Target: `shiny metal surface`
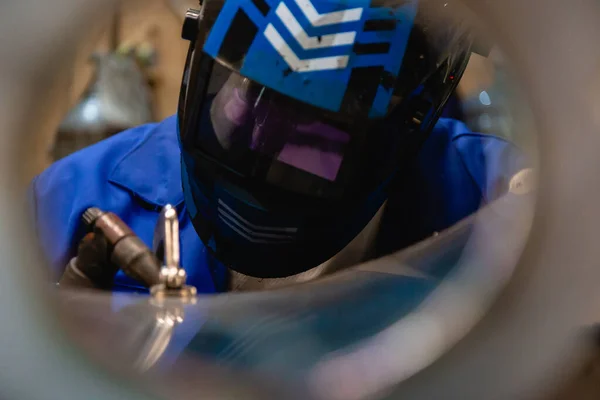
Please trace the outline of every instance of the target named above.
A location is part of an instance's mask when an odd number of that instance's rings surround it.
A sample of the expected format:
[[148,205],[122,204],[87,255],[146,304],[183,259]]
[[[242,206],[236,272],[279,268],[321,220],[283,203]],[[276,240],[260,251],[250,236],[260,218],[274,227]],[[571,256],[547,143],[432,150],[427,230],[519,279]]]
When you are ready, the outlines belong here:
[[19,172],[26,162],[31,162],[31,143],[50,115],[46,110],[52,109],[55,92],[51,82],[63,73],[63,68],[72,60],[73,50],[95,24],[102,21],[102,11],[111,1],[72,2],[65,0],[52,1],[52,7],[46,2],[26,0],[17,2],[0,2],[0,184],[2,188],[0,192],[0,252],[5,270],[0,285],[1,320],[10,322],[0,326],[1,352],[0,394],[5,399],[90,398],[115,398],[146,399],[140,389],[105,371],[74,352],[62,333],[39,268],[41,262],[32,245],[32,233],[27,230],[25,209]]
[[164,305],[156,310],[155,315],[155,322],[151,329],[147,338],[131,343],[139,347],[139,343],[143,343],[136,358],[133,362],[133,369],[143,372],[148,370],[156,364],[160,359],[169,345],[177,325],[184,321],[184,312],[182,304],[173,304],[171,305]]
[[180,265],[180,247],[179,224],[177,212],[175,208],[170,205],[166,205],[162,210],[156,225],[153,240],[153,250],[161,262],[160,279],[165,288],[173,290],[180,289],[184,286],[187,276],[185,271]]
[[[593,236],[600,224],[600,216],[596,204],[600,197],[599,183],[595,176],[600,162],[595,154],[600,142],[597,125],[591,117],[593,108],[598,103],[597,86],[590,87],[598,73],[600,49],[589,47],[588,41],[599,36],[599,4],[595,1],[577,1],[566,3],[553,0],[508,1],[499,2],[465,1],[469,6],[485,18],[488,27],[511,62],[535,117],[540,159],[538,197],[532,233],[512,280],[495,305],[470,334],[423,373],[397,387],[397,393],[407,398],[490,399],[541,398],[568,377],[568,371],[580,363],[591,344],[584,335],[583,329],[593,309],[597,308],[596,295],[600,272],[596,267],[599,249],[595,240],[585,239],[589,235]],[[469,376],[469,383],[465,384],[465,376]]]
[[[115,335],[122,338],[127,345],[119,354],[130,354],[129,358],[120,359],[120,365],[134,365],[141,371],[176,368],[180,361],[189,366],[208,362],[235,372],[250,372],[290,390],[299,390],[319,398],[362,398],[378,392],[400,379],[407,378],[428,365],[464,336],[486,311],[497,293],[508,279],[528,233],[533,197],[509,194],[474,217],[406,252],[335,274],[323,280],[273,291],[234,295],[200,296],[193,302],[163,297],[160,302],[139,296],[68,293],[61,292],[64,316],[69,322],[73,338],[92,335],[98,343],[112,342],[104,337]],[[424,275],[442,267],[451,269],[449,277],[441,282]],[[103,324],[91,330],[87,323],[88,319],[101,320]],[[199,396],[203,387],[188,385],[187,390]],[[97,355],[108,351],[101,346],[87,350]],[[359,388],[350,384],[361,376]],[[423,276],[415,276],[414,270],[423,272]]]
[[[429,399],[506,399],[539,398],[565,379],[566,372],[578,366],[588,345],[580,329],[596,314],[599,273],[597,262],[600,252],[595,232],[600,224],[600,183],[597,178],[599,138],[595,112],[600,101],[596,85],[600,55],[594,40],[600,36],[597,1],[519,0],[484,2],[469,0],[468,5],[485,17],[486,24],[513,61],[531,102],[540,136],[541,169],[537,209],[531,235],[512,281],[490,309],[494,296],[482,298],[484,303],[459,300],[480,300],[479,291],[495,283],[485,276],[464,274],[447,294],[466,289],[467,296],[421,303],[423,307],[466,306],[470,320],[444,321],[447,312],[426,314],[427,319],[404,319],[405,330],[383,329],[381,338],[346,354],[349,367],[336,376],[328,373],[327,365],[336,365],[336,354],[310,370],[324,372],[316,376],[307,374],[311,395],[340,399],[348,388],[371,393],[382,390],[390,398]],[[40,261],[31,250],[30,239],[13,206],[22,190],[14,184],[14,165],[26,158],[19,140],[32,133],[40,119],[31,118],[30,109],[42,110],[53,98],[45,85],[59,69],[64,47],[74,46],[89,21],[94,21],[106,2],[53,0],[53,7],[31,0],[21,0],[0,5],[0,125],[0,185],[0,221],[0,253],[6,267],[0,285],[0,314],[4,323],[0,328],[2,373],[0,377],[1,397],[10,399],[85,398],[146,399],[139,387],[161,398],[242,398],[311,398],[285,380],[271,381],[282,387],[278,392],[254,374],[224,369],[214,363],[215,355],[198,355],[190,364],[183,360],[174,374],[154,375],[143,381],[112,373],[117,359],[126,356],[129,347],[117,339],[148,322],[155,323],[155,313],[142,311],[116,315],[107,296],[93,293],[61,294],[63,320],[79,343],[87,341],[88,349],[101,349],[106,361],[101,367],[78,354],[61,333],[47,288],[31,277],[38,277]],[[330,281],[260,294],[225,296],[203,299],[194,306],[194,314],[221,309],[221,319],[212,318],[216,332],[232,332],[235,353],[256,343],[251,334],[262,327],[275,333],[282,325],[299,333],[284,349],[318,349],[317,336],[282,318],[295,309],[317,310],[344,304],[344,294],[391,282],[387,279],[358,281],[350,272],[336,276],[336,285]],[[435,254],[456,244],[465,233],[458,229],[404,252],[358,268],[352,272],[387,277],[405,261],[428,267],[428,245]],[[441,345],[421,335],[423,346],[430,347],[428,358],[449,350],[431,366],[423,359],[402,371],[390,364],[391,356],[403,354],[376,343],[404,344],[403,338],[415,338],[415,321],[435,338],[447,329],[455,340]],[[491,225],[481,224],[479,230],[488,233],[488,242],[483,241],[484,262],[471,259],[471,267],[512,261],[501,239],[490,241]],[[379,363],[364,371],[359,355],[377,356]],[[262,365],[277,365],[276,353],[257,353],[270,356]],[[429,366],[404,382],[421,365]],[[508,270],[498,269],[500,278],[507,279]],[[30,11],[43,7],[44,18]],[[255,325],[242,325],[244,315]],[[502,237],[512,244],[516,234]],[[271,336],[265,345],[279,345]],[[187,314],[181,327],[194,319]],[[393,357],[398,364],[409,357]],[[376,286],[375,294],[381,294],[383,286]],[[366,301],[381,298],[365,296]],[[148,299],[132,298],[141,303]]]
[[181,301],[194,302],[197,294],[197,290],[194,286],[184,285],[180,287],[176,288],[170,288],[163,284],[158,284],[150,287],[150,293],[152,297],[160,301],[163,301],[170,298],[177,298],[181,300]]

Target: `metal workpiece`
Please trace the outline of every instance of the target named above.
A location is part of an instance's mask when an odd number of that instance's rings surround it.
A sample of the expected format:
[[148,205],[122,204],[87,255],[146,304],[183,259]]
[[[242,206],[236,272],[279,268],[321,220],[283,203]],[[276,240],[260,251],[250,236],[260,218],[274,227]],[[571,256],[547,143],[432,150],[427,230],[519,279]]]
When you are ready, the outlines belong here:
[[[344,368],[328,369],[315,377],[319,387],[343,390],[322,398],[345,399],[374,383],[388,398],[477,400],[482,398],[505,399],[543,398],[584,359],[581,327],[598,318],[597,296],[600,271],[596,266],[600,251],[595,234],[600,224],[598,179],[600,136],[596,134],[600,117],[600,93],[597,89],[600,48],[593,43],[600,34],[598,2],[545,0],[488,2],[465,0],[470,9],[479,13],[515,62],[515,71],[532,105],[540,135],[540,153],[542,161],[534,224],[515,273],[507,287],[464,336],[441,355],[424,361],[433,363],[407,380],[406,364],[419,356],[415,351],[403,353],[396,349],[408,337],[419,338],[434,350],[446,336],[446,314],[415,311],[410,319],[403,319],[404,335],[396,329],[382,333],[396,344],[392,347],[374,346],[370,364],[358,355],[345,358]],[[304,399],[314,398],[287,384],[289,380],[254,369],[251,381],[243,372],[253,367],[246,362],[235,371],[206,370],[212,359],[195,351],[197,365],[184,364],[178,381],[153,377],[150,386],[103,369],[66,344],[62,329],[50,319],[56,311],[37,283],[42,283],[38,267],[43,261],[31,249],[31,237],[22,233],[23,221],[13,207],[17,192],[6,183],[28,164],[16,149],[26,148],[31,158],[36,151],[34,138],[48,118],[45,113],[31,119],[31,110],[45,110],[55,105],[57,92],[49,89],[68,60],[64,49],[83,39],[83,26],[98,21],[111,2],[55,0],[42,17],[31,11],[40,5],[28,0],[5,3],[0,16],[0,53],[5,73],[0,75],[0,124],[4,142],[0,147],[3,181],[0,234],[4,264],[0,308],[3,323],[0,386],[5,399],[90,398],[144,400],[154,398],[241,398],[246,399],[297,398],[300,391]],[[344,297],[334,290],[366,284],[363,275],[311,285],[298,285],[284,290],[200,297],[191,311],[187,309],[184,324],[221,312],[221,321],[230,321],[227,332],[239,333],[242,356],[256,341],[245,332],[265,335],[265,355],[279,355],[283,351],[294,351],[290,356],[278,358],[283,366],[290,366],[308,352],[302,342],[323,356],[316,334],[301,324],[307,317],[290,324],[289,313],[282,314],[281,323],[273,324],[272,310],[294,300],[344,334],[357,332],[350,323],[361,320],[340,318],[374,302],[373,295],[386,295],[386,289],[392,295],[401,292],[389,277],[409,255],[416,266],[429,264],[428,246],[456,240],[452,229],[420,245],[362,266],[376,272],[374,290],[364,291],[364,301],[352,302],[356,295],[355,287]],[[115,347],[126,332],[139,327],[139,319],[113,312],[114,294],[61,291],[57,296],[65,301],[63,316],[79,313],[79,338],[87,339],[105,336],[112,340],[90,340],[114,367],[123,366]],[[262,376],[282,388],[277,397],[258,387]],[[334,312],[322,314],[315,288],[320,286]],[[468,290],[482,278],[482,274],[454,281]],[[268,335],[284,326],[294,330],[281,342]],[[427,325],[435,336],[414,334],[414,322]],[[461,307],[451,297],[427,305]],[[515,235],[509,234],[489,242],[502,250],[503,241]],[[374,311],[364,316],[385,316],[378,302]],[[571,393],[563,398],[578,399],[583,397]],[[482,221],[481,228],[492,229],[488,221]],[[499,216],[497,209],[487,207],[487,211]],[[235,324],[235,315],[246,324]],[[343,356],[344,347],[334,353]]]
[[159,216],[155,229],[153,241],[153,249],[154,253],[161,263],[159,277],[161,283],[151,288],[151,294],[156,297],[173,296],[190,298],[196,296],[196,289],[185,285],[187,274],[180,264],[180,243],[178,215],[176,209],[171,205],[166,205],[162,210]]
[[150,288],[150,293],[155,299],[164,300],[175,297],[182,299],[183,301],[192,303],[196,301],[195,300],[197,293],[197,289],[192,286],[184,285],[180,288],[175,289],[169,288],[164,284],[160,283]]
[[156,315],[147,335],[143,340],[143,344],[137,358],[134,362],[134,368],[140,372],[145,372],[152,368],[159,361],[166,350],[173,336],[174,331],[177,326],[184,322],[184,313],[182,305],[172,305],[167,307],[161,307],[156,311]]

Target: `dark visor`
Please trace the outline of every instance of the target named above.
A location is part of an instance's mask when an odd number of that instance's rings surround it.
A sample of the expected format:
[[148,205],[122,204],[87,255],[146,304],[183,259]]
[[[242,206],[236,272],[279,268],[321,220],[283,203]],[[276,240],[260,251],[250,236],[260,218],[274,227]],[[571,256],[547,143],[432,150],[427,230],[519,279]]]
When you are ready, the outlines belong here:
[[[396,135],[392,134],[393,129],[383,126],[384,121],[370,119],[364,116],[349,118],[302,103],[256,83],[234,72],[227,71],[227,77],[217,78],[224,68],[217,63],[210,74],[209,93],[200,100],[201,94],[193,89],[188,93],[184,115],[182,138],[185,148],[197,157],[199,174],[206,174],[208,170],[229,171],[249,181],[313,197],[334,199],[359,191],[365,193],[380,182],[376,175],[389,176],[390,166],[396,164],[393,160]],[[220,80],[216,88],[213,82]]]
[[190,63],[193,79],[184,79],[184,107],[180,110],[182,142],[185,150],[196,159],[196,174],[211,180],[222,178],[237,185],[264,185],[265,191],[274,188],[315,198],[328,199],[352,198],[358,201],[385,181],[398,166],[398,160],[414,152],[409,142],[398,139],[409,136],[399,134],[405,130],[404,112],[397,107],[384,118],[374,119],[365,114],[349,115],[336,113],[303,103],[257,83],[234,72],[216,62],[203,67],[210,60],[206,55],[199,53],[200,58]]
[[198,144],[213,156],[219,158],[226,153],[226,159],[235,158],[235,154],[251,152],[270,157],[275,161],[330,181],[335,181],[343,161],[346,147],[351,137],[347,132],[317,119],[317,115],[290,102],[283,97],[236,74],[232,73],[210,105],[210,116],[211,128],[198,135]]

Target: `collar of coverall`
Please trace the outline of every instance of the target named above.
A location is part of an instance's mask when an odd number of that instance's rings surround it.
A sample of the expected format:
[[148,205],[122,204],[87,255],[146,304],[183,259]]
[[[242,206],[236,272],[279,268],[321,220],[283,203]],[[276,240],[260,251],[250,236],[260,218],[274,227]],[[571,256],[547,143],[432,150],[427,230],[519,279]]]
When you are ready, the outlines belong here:
[[177,140],[177,121],[176,116],[172,116],[157,124],[152,124],[145,128],[140,128],[140,138],[136,145],[118,161],[108,177],[109,182],[129,191],[146,202],[155,206],[163,207],[168,204],[175,206],[181,205],[184,200],[181,179],[181,155]]

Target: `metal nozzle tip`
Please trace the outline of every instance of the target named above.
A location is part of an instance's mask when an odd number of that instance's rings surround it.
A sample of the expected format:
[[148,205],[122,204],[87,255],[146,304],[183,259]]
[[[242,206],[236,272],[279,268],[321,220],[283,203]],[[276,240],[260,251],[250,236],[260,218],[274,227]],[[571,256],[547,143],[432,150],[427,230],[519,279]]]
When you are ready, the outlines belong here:
[[94,224],[95,222],[103,213],[100,209],[95,207],[90,207],[92,208],[89,208],[83,213],[82,218],[85,224],[89,226]]

